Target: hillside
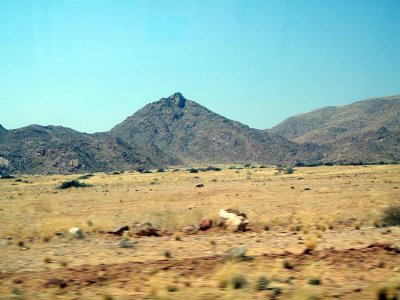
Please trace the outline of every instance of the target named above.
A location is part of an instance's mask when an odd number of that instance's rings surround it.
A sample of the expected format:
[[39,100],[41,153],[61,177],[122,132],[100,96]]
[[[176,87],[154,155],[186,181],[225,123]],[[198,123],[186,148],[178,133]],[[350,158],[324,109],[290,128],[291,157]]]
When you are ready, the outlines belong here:
[[135,142],[141,144],[153,144],[166,153],[177,158],[187,164],[196,163],[237,163],[254,162],[271,164],[292,163],[299,159],[309,161],[315,161],[321,158],[320,149],[314,145],[300,145],[278,136],[269,134],[263,131],[254,129],[235,121],[230,120],[213,112],[193,101],[185,99],[179,92],[171,96],[150,104],[140,110],[112,129],[109,133],[130,143]]
[[326,155],[326,160],[331,161],[362,161],[366,162],[381,161],[396,161],[400,160],[399,144],[400,126],[400,96],[391,96],[393,97],[377,98],[360,101],[349,105],[338,107],[327,107],[289,118],[273,128],[268,132],[282,136],[297,143],[308,143],[310,142],[328,146],[331,148]]
[[400,96],[391,96],[393,97],[378,98],[360,101],[349,105],[338,107],[327,107],[310,112],[291,117],[276,126],[269,131],[272,133],[278,134],[291,140],[302,143],[305,142],[314,142],[320,144],[329,143],[334,140],[369,132],[377,132],[382,126],[391,131],[396,131],[400,130]]
[[143,149],[133,144],[127,144],[122,140],[106,134],[93,134],[93,135],[82,133],[67,128],[56,126],[47,126],[31,125],[31,126],[9,131],[0,136],[0,157],[6,158],[9,162],[9,167],[11,172],[17,171],[27,173],[62,173],[69,172],[102,171],[132,169],[138,167],[154,167],[159,164],[175,162],[169,158],[160,152],[157,157],[158,160],[154,161],[146,154],[156,151],[156,150]]

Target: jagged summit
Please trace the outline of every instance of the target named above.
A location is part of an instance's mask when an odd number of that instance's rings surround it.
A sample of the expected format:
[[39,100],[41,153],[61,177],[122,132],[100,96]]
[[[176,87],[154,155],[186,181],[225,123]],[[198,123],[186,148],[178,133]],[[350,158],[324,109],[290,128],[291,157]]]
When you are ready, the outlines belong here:
[[170,103],[174,105],[179,107],[180,108],[184,108],[186,104],[187,99],[179,92],[175,92],[175,93],[167,98],[163,98],[159,101],[165,101]]

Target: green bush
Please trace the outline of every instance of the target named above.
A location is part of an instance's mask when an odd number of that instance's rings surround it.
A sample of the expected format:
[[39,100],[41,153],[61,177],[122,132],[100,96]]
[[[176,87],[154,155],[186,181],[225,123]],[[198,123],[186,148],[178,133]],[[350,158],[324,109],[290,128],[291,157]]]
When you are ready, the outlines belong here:
[[94,176],[94,174],[85,174],[87,175],[83,175],[78,178],[78,179],[82,180],[89,179],[89,178]]
[[293,167],[288,167],[287,169],[286,167],[285,174],[293,174],[295,170],[294,169]]
[[59,187],[59,189],[65,189],[75,187],[75,188],[82,187],[88,187],[92,185],[81,183],[77,180],[72,180],[70,181],[66,181],[62,183]]
[[9,174],[2,174],[0,177],[0,179],[12,179],[16,177]]
[[198,169],[192,168],[188,170],[190,174],[191,173],[198,173],[199,172]]

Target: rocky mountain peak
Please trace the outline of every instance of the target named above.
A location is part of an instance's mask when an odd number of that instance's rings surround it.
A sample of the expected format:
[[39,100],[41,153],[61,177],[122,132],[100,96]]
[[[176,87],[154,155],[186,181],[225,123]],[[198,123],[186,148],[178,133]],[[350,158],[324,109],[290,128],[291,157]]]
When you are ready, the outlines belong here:
[[4,133],[8,131],[0,124],[0,133]]
[[175,93],[167,98],[163,98],[162,100],[166,100],[171,103],[175,106],[177,106],[180,108],[184,108],[186,104],[186,98],[179,92],[175,92]]

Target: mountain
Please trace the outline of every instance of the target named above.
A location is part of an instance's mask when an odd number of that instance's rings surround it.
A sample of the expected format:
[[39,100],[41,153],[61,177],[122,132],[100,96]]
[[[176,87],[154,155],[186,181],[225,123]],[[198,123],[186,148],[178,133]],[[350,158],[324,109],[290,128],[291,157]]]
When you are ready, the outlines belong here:
[[49,173],[86,172],[124,170],[131,170],[137,168],[152,168],[179,165],[226,163],[292,164],[300,163],[311,164],[327,162],[351,163],[360,162],[387,162],[400,161],[400,96],[370,99],[339,107],[327,107],[289,118],[270,130],[258,130],[221,116],[193,101],[186,99],[181,93],[176,93],[169,97],[147,105],[108,132],[92,134],[81,133],[65,127],[33,125],[8,131],[0,125],[0,172]]
[[359,161],[368,162],[387,161],[400,161],[399,139],[400,133],[400,95],[388,97],[369,99],[353,103],[349,105],[338,107],[327,107],[289,118],[268,131],[271,133],[279,135],[297,143],[314,143],[331,148],[325,155],[325,161],[341,161],[354,162]]
[[254,129],[235,121],[230,120],[213,112],[193,101],[185,99],[180,93],[176,93],[171,96],[149,104],[112,129],[109,133],[130,143],[134,142],[147,145],[152,144],[171,156],[175,157],[186,164],[203,163],[236,163],[253,162],[271,164],[292,163],[298,160],[307,161],[319,161],[322,157],[322,149],[316,145],[311,144],[301,145],[279,136],[270,134],[261,130]]
[[[152,147],[148,147],[151,149],[141,148],[132,143],[129,144],[118,138],[103,133],[97,134],[87,134],[78,132],[71,129],[58,126],[46,126],[32,125],[22,128],[8,131],[0,136],[0,156],[9,161],[9,168],[11,172],[36,173],[58,173],[92,171],[104,171],[132,169],[138,167],[154,167],[161,164],[175,163],[175,160]],[[146,154],[158,151],[157,160],[153,160]]]

